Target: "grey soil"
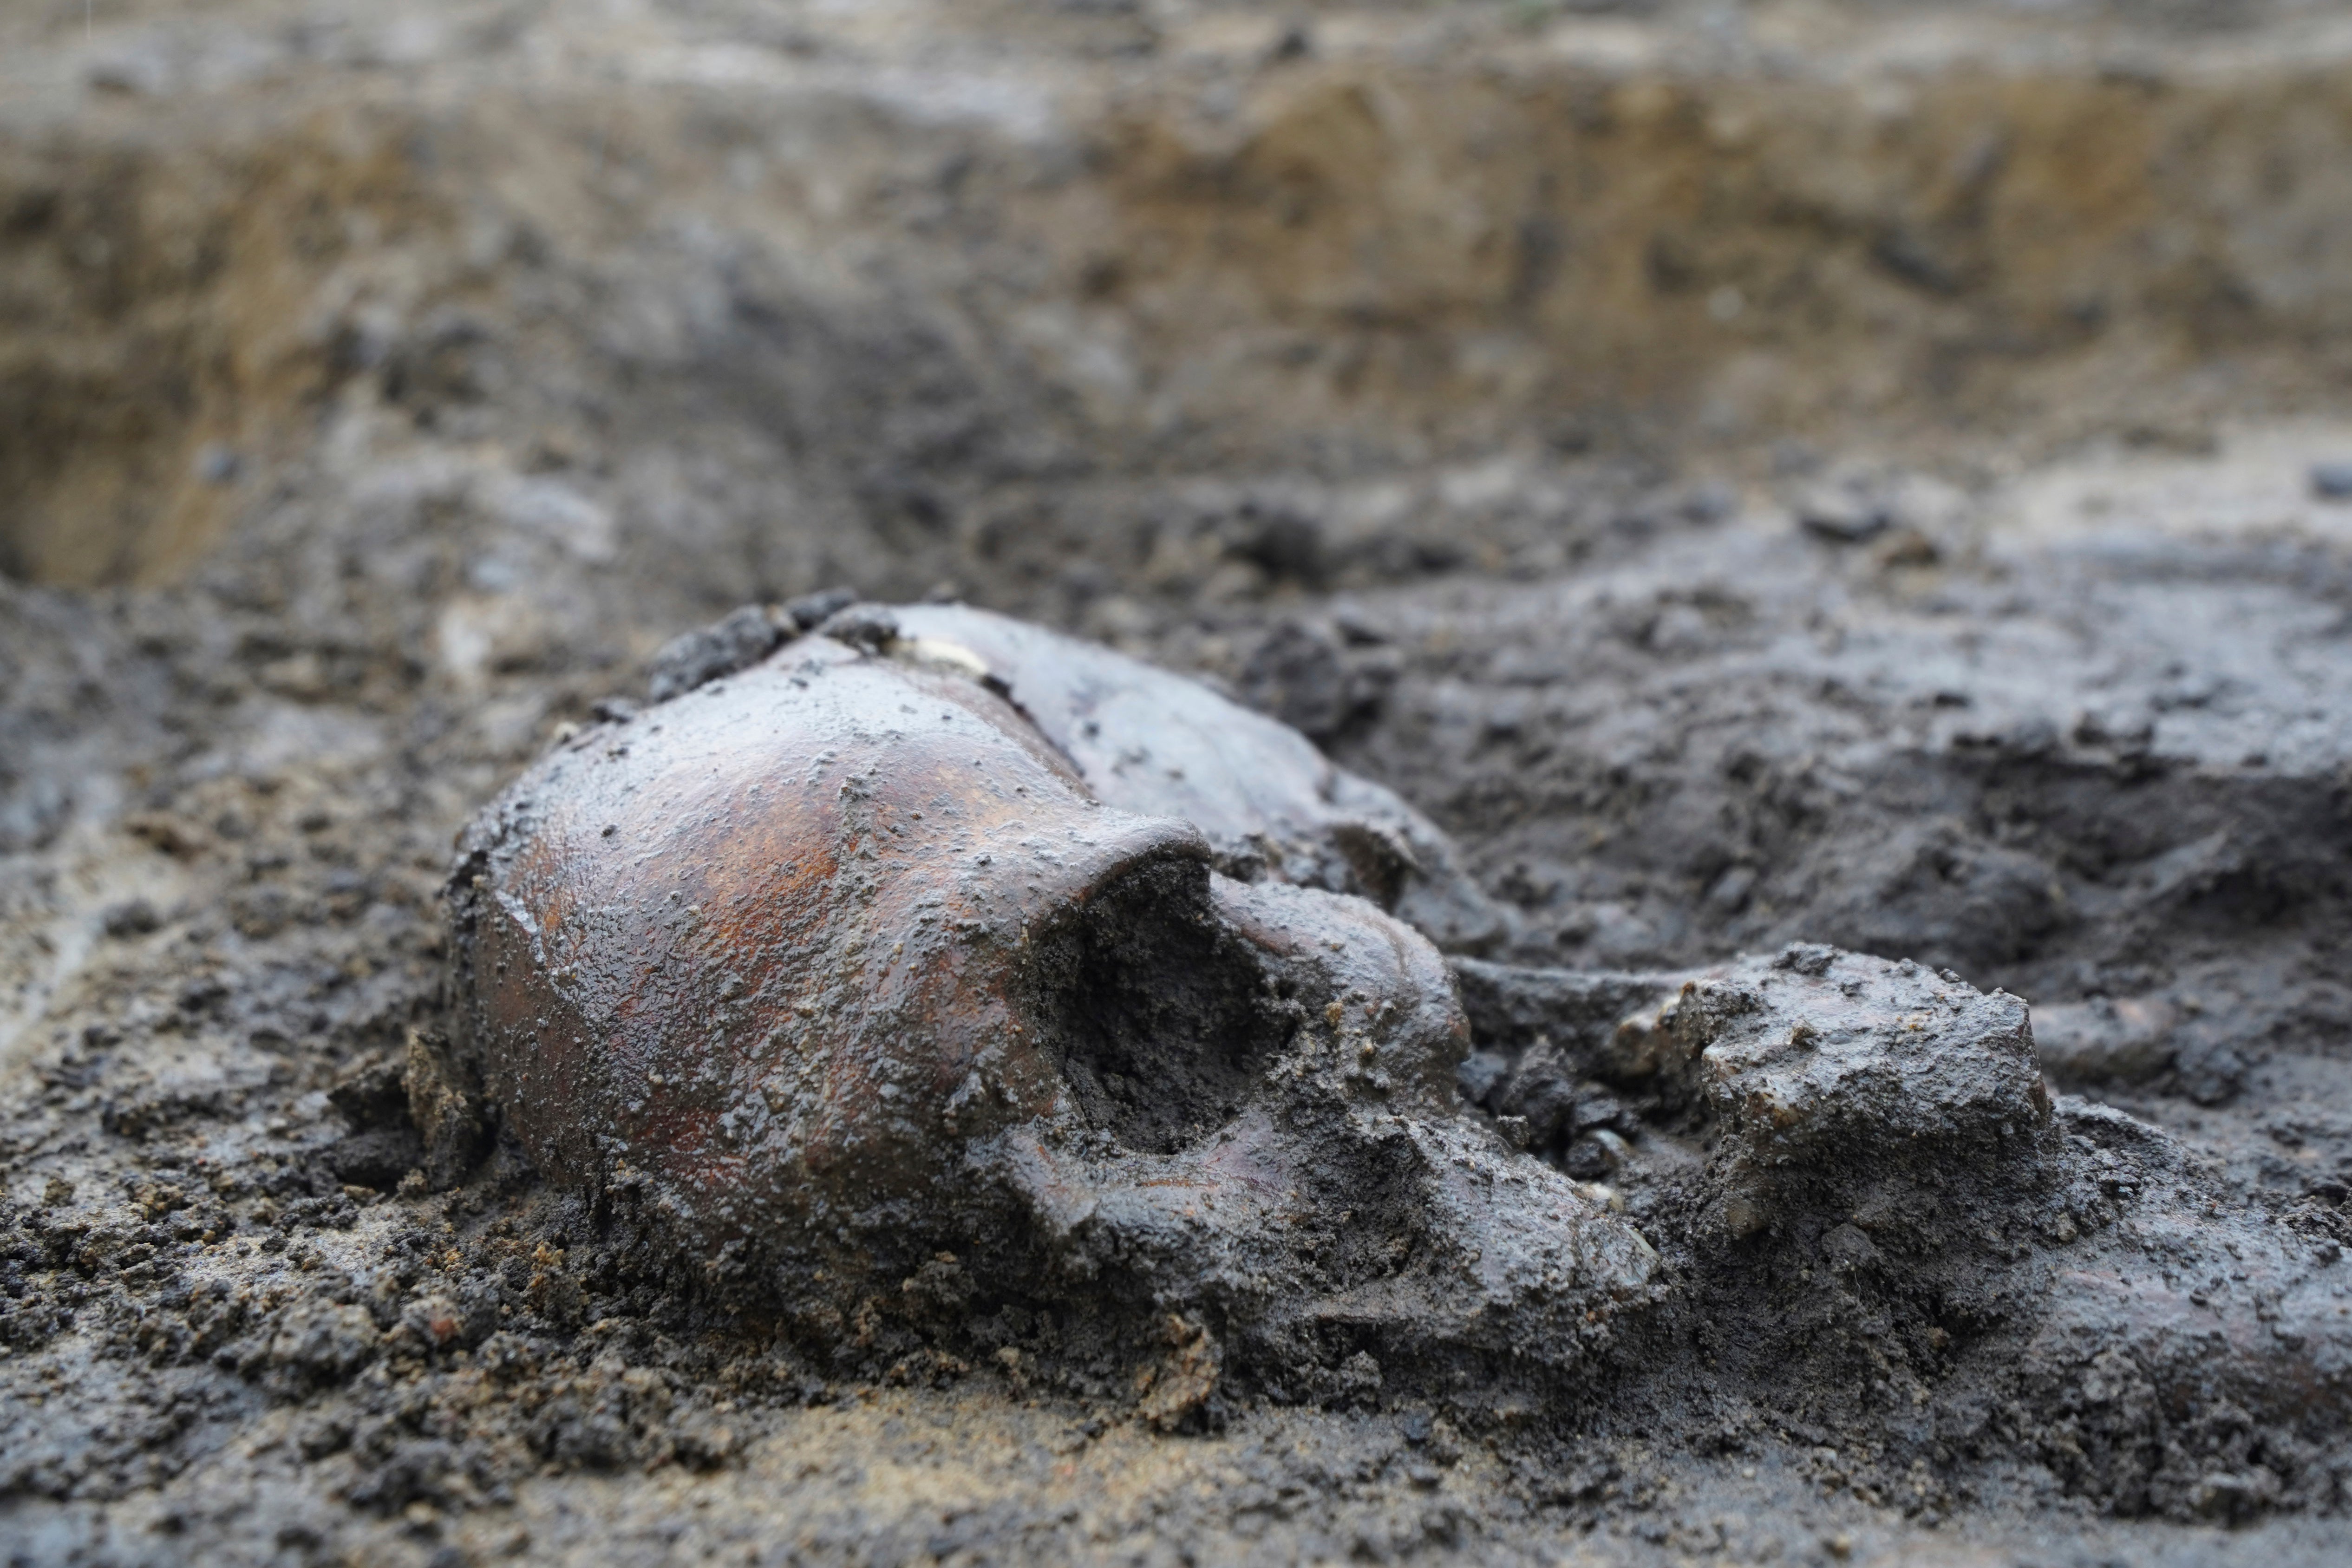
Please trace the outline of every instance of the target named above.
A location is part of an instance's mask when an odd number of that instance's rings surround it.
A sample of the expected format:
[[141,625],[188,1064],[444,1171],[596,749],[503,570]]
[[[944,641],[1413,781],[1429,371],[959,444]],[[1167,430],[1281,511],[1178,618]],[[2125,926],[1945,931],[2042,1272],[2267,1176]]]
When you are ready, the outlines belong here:
[[[2345,454],[2347,47],[2336,17],[2294,6],[1802,10],[1303,9],[1297,27],[1221,7],[1066,6],[1042,16],[648,5],[604,19],[424,5],[380,28],[257,2],[190,25],[159,5],[8,19],[5,129],[0,671],[0,1554],[23,1563],[1227,1561],[2342,1562],[2352,1505],[2352,513],[2308,476]],[[545,750],[758,656],[842,606],[797,598],[845,582],[878,599],[953,595],[1112,642],[1278,716],[1447,831],[1500,922],[1454,961],[1474,1032],[1455,1110],[1497,1170],[1533,1161],[1593,1190],[1657,1254],[1657,1290],[1574,1357],[1411,1338],[1298,1341],[1295,1366],[1205,1317],[1084,1294],[994,1298],[934,1258],[862,1320],[787,1323],[683,1270],[640,1215],[536,1173],[463,1080],[442,895],[455,835]],[[1069,1000],[1110,1121],[1144,1145],[1195,1136],[1111,1087],[1178,997],[1113,988]],[[1427,1209],[1371,1190],[1317,1266],[1359,1279]],[[1117,920],[1070,933],[1073,972],[1139,973]],[[1221,1112],[1271,1045],[1202,1080]],[[2231,205],[2263,157],[2263,225]],[[1501,152],[1550,146],[1565,185]]]

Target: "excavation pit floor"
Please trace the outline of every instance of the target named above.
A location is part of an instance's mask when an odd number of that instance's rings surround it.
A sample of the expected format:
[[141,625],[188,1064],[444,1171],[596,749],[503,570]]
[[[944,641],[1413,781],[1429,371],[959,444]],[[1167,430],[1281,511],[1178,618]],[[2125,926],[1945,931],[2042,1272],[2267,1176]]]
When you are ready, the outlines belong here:
[[[0,1546],[10,1562],[2341,1562],[2352,1542],[2346,1347],[2352,1228],[2352,508],[2320,470],[2351,459],[2352,35],[2325,8],[1304,8],[1284,20],[1213,5],[410,7],[381,23],[257,1],[26,9],[0,33]],[[2105,1228],[2044,1211],[1982,1244],[1983,1300],[1934,1320],[1958,1348],[1907,1349],[1831,1227],[1741,1302],[1707,1296],[1586,1391],[1477,1414],[1362,1379],[1347,1398],[1277,1403],[1254,1383],[1178,1432],[1144,1420],[1128,1366],[1046,1343],[821,1344],[672,1281],[509,1152],[442,1190],[417,1171],[400,1064],[450,1018],[443,893],[455,834],[540,754],[634,703],[663,644],[727,613],[845,584],[875,600],[961,599],[1075,632],[1213,683],[1428,813],[1507,918],[1485,962],[1587,973],[1688,973],[1810,942],[1902,960],[2029,1001],[2042,1061]],[[1688,1279],[1717,1266],[1675,1216],[1697,1157],[1637,1106],[1617,1189]],[[2119,1300],[2126,1254],[2215,1336],[2209,1384]]]

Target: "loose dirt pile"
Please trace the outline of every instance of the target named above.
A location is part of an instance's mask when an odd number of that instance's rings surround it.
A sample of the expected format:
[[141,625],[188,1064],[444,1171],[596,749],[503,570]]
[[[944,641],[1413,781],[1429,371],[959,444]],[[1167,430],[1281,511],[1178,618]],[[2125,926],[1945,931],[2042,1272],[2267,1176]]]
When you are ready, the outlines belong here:
[[[263,4],[27,12],[0,24],[0,1541],[21,1561],[1317,1560],[2336,1560],[2345,1549],[2352,1005],[2352,511],[2309,492],[2308,464],[2342,454],[2352,99],[2341,18],[2289,6],[2214,11],[1313,9],[1279,23],[1218,6],[411,8],[383,23]],[[1453,837],[1500,922],[1457,967],[1473,1037],[1458,1086],[1492,1160],[1573,1184],[1657,1254],[1661,1297],[1564,1379],[1494,1360],[1456,1388],[1407,1353],[1342,1345],[1289,1381],[1181,1310],[1117,1343],[1045,1295],[976,1334],[970,1270],[932,1258],[829,1332],[688,1284],[613,1202],[541,1179],[510,1142],[454,1163],[445,883],[455,834],[534,759],[678,679],[677,633],[842,583],[875,598],[961,597],[1096,637],[1214,683],[1412,802]],[[1391,1264],[1339,1228],[1315,1266],[1360,1282]]]

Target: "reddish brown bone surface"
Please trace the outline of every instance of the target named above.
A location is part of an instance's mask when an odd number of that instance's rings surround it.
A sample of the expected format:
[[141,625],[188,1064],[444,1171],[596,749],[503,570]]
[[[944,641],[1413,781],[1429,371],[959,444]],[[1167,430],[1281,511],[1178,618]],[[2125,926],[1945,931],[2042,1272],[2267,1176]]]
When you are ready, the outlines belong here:
[[635,727],[557,758],[513,804],[534,823],[487,904],[477,954],[487,1026],[498,1036],[490,1087],[534,1161],[577,1180],[620,1163],[658,1179],[680,1205],[725,1217],[724,1231],[798,1216],[854,1187],[861,1200],[917,1187],[931,1174],[927,1152],[995,1125],[1057,1113],[1060,1085],[1014,1016],[1026,925],[1053,907],[1156,859],[1202,860],[1206,848],[1183,823],[1139,819],[1093,805],[1063,763],[996,698],[975,683],[877,661],[814,638],[780,660],[666,706]]

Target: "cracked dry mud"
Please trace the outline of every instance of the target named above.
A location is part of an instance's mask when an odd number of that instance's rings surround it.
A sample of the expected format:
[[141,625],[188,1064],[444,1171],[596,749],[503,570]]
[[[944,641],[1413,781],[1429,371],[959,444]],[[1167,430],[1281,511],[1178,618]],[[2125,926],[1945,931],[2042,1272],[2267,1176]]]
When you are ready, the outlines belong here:
[[[1308,7],[1295,25],[1218,5],[410,7],[383,26],[258,0],[184,17],[131,3],[6,18],[0,400],[0,1557],[21,1562],[2339,1562],[2347,1552],[2352,1329],[2352,510],[2309,491],[2308,465],[2352,451],[2343,405],[2344,32],[2304,7],[1638,9]],[[916,788],[899,719],[949,728],[1028,796],[818,793],[839,816],[753,812],[830,748]],[[562,884],[597,903],[569,957],[483,926]],[[824,928],[824,943],[719,942],[710,890]],[[752,829],[851,861],[778,903]],[[656,799],[703,754],[736,768],[732,816]],[[552,1008],[614,1026],[585,1055],[528,1066]],[[788,690],[887,692],[820,713]],[[877,907],[914,932],[860,945]],[[766,724],[782,760],[726,749]],[[477,985],[492,949],[521,994]]]

